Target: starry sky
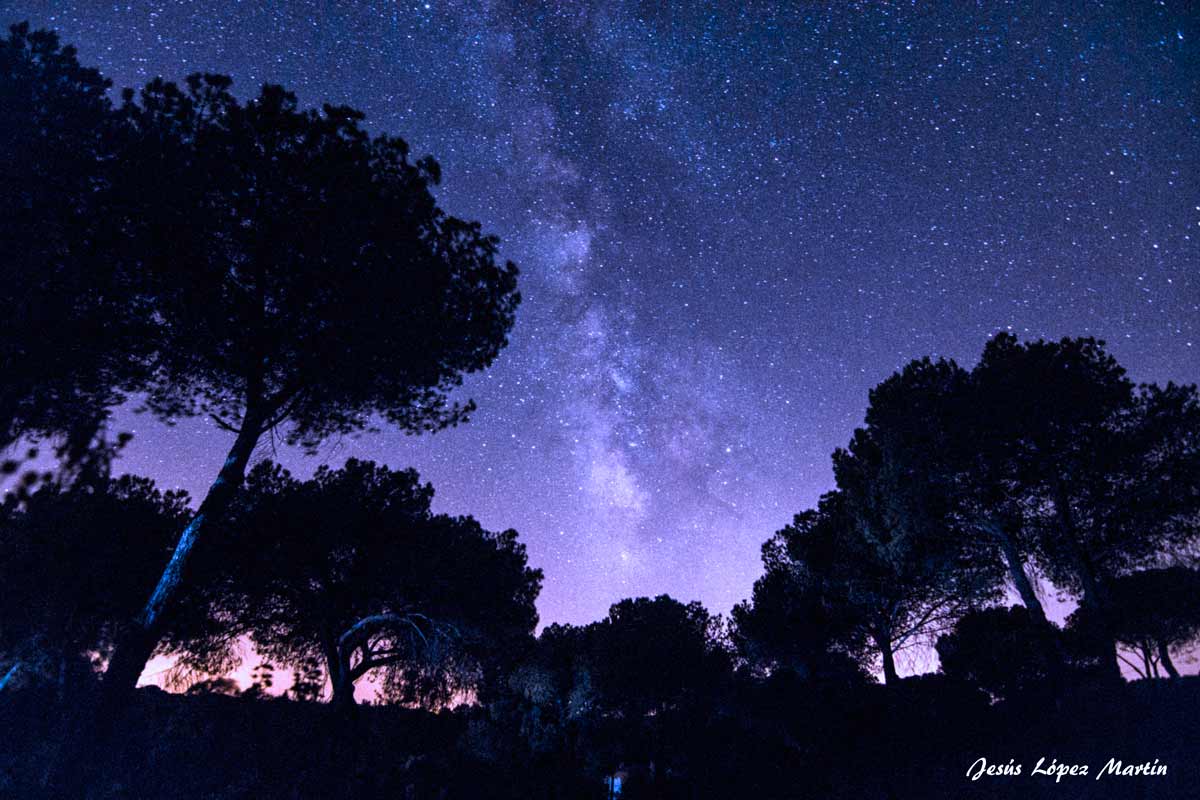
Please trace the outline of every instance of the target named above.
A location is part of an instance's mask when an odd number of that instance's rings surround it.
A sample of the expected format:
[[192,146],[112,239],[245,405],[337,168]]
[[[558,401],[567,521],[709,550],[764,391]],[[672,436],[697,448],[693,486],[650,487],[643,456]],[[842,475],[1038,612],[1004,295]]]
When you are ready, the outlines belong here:
[[[523,304],[509,345],[491,369],[468,379],[462,392],[480,405],[471,424],[429,437],[384,432],[327,444],[316,458],[263,449],[301,475],[352,456],[416,468],[437,487],[437,510],[473,514],[492,529],[516,527],[546,579],[539,606],[543,622],[588,622],[621,597],[665,593],[723,612],[750,593],[763,541],[833,485],[828,456],[862,419],[868,389],[913,357],[942,354],[973,365],[988,335],[1003,328],[1028,338],[1091,334],[1105,339],[1136,380],[1195,382],[1200,370],[1200,14],[1189,2],[726,3],[492,2],[31,2],[0,0],[0,20],[55,28],[120,87],[201,70],[229,73],[243,96],[269,81],[294,89],[303,104],[346,103],[365,110],[372,129],[401,135],[443,164],[440,204],[502,236],[502,254],[522,267]],[[212,479],[230,441],[202,418],[167,427],[122,410],[116,427],[137,432],[121,467],[199,494]]]

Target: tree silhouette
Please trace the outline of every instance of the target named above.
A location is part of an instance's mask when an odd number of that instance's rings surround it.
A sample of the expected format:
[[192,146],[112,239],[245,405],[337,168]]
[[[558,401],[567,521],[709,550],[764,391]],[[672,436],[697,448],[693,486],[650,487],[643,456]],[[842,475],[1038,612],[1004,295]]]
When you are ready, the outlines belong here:
[[0,600],[0,653],[8,669],[17,663],[25,680],[50,681],[64,691],[81,676],[91,673],[93,657],[107,658],[120,625],[134,613],[169,557],[174,534],[187,515],[186,495],[178,492],[160,493],[148,479],[127,476],[113,480],[65,487],[50,483],[23,499],[11,493],[0,507]]
[[74,48],[62,46],[54,32],[30,32],[28,24],[12,25],[7,38],[0,40],[0,105],[6,118],[0,128],[0,156],[5,164],[0,180],[0,364],[0,449],[23,437],[62,437],[62,457],[72,462],[88,447],[108,416],[108,409],[124,400],[124,390],[138,387],[147,376],[155,326],[137,284],[134,235],[129,224],[132,173],[121,157],[129,141],[106,93],[112,84],[95,70],[80,66]]
[[901,512],[901,522],[911,528],[912,510],[920,512],[913,533],[953,534],[965,558],[978,565],[989,565],[990,577],[998,582],[1007,577],[1033,616],[1044,621],[1046,616],[1030,574],[1032,551],[1024,496],[1016,490],[1018,465],[1011,452],[1011,444],[1020,434],[996,421],[1005,418],[986,386],[982,390],[973,376],[951,361],[924,359],[914,361],[870,391],[865,430],[887,466],[889,503]]
[[[352,459],[339,471],[321,467],[310,481],[300,481],[269,461],[254,468],[220,529],[229,545],[196,563],[200,587],[177,618],[176,631],[167,633],[167,646],[207,671],[221,671],[239,635],[248,635],[259,653],[278,664],[311,671],[314,659],[323,662],[337,704],[352,705],[355,682],[376,670],[392,700],[441,704],[457,691],[480,691],[537,623],[534,602],[540,587],[541,572],[527,568],[524,550],[513,531],[488,533],[474,519],[431,514],[432,488],[410,470],[398,471]],[[208,626],[188,627],[197,604]]]
[[[1171,655],[1172,649],[1185,647],[1200,639],[1200,571],[1177,566],[1168,568],[1141,570],[1111,580],[1108,589],[1113,605],[1107,620],[1116,641],[1136,653],[1141,662],[1125,662],[1145,677],[1158,676],[1160,667],[1171,677],[1180,677]],[[1084,630],[1095,624],[1093,608],[1078,609],[1068,620],[1072,629]]]
[[1011,491],[1023,498],[1038,562],[1054,583],[1073,592],[1089,611],[1101,661],[1115,677],[1114,635],[1108,622],[1116,604],[1108,591],[1113,577],[1153,563],[1196,538],[1200,467],[1197,426],[1200,419],[1194,386],[1135,387],[1101,342],[1088,338],[1020,344],[1012,336],[1000,335],[990,341],[974,374],[980,397],[992,398],[984,411],[1008,444],[1007,457],[1015,463]]
[[324,683],[324,673],[321,660],[316,656],[310,656],[301,660],[294,668],[292,674],[293,681],[287,695],[294,700],[312,702],[316,701],[321,695]]
[[898,650],[922,640],[929,640],[965,611],[994,599],[999,581],[996,561],[976,558],[970,550],[962,548],[962,537],[951,523],[938,491],[911,488],[917,479],[902,458],[894,459],[895,451],[882,445],[872,428],[857,429],[847,449],[834,452],[834,474],[839,487],[838,502],[829,504],[834,516],[837,557],[828,561],[826,581],[835,585],[840,582],[847,602],[854,607],[867,635],[880,656],[886,683],[897,681],[894,656]]
[[518,696],[521,708],[518,722],[532,757],[550,759],[559,775],[583,771],[595,777],[611,774],[619,765],[637,764],[652,771],[660,782],[670,763],[679,763],[674,731],[690,726],[710,712],[713,699],[729,684],[730,662],[721,621],[696,602],[684,603],[663,595],[626,599],[612,605],[606,619],[581,627],[554,625],[547,627],[509,676],[509,688]]
[[969,612],[956,622],[952,630],[938,638],[936,648],[943,674],[981,688],[997,699],[1009,699],[1038,686],[1046,685],[1059,675],[1059,665],[1056,660],[1059,649],[1057,642],[1060,632],[1026,607],[1014,606],[1010,608],[991,608]]
[[240,692],[241,696],[250,699],[262,699],[269,696],[274,683],[274,666],[264,662],[256,665],[251,674],[251,685]]
[[[741,658],[760,676],[786,669],[805,679],[820,681],[857,681],[863,678],[863,656],[867,651],[864,629],[846,608],[823,590],[820,581],[794,568],[788,547],[789,535],[777,535],[763,545],[764,575],[755,582],[750,600],[742,602],[732,610],[731,640]],[[811,524],[811,516],[799,515],[792,527],[798,530]]]
[[[965,558],[975,565],[995,564],[991,577],[999,583],[1003,571],[1037,621],[1046,621],[1031,575],[1032,564],[1091,605],[1112,605],[1102,597],[1108,577],[1154,562],[1162,552],[1179,551],[1195,538],[1200,466],[1196,436],[1199,429],[1195,388],[1175,385],[1134,387],[1099,341],[1084,339],[1022,344],[1003,333],[989,342],[980,363],[970,374],[948,361],[917,360],[872,390],[863,435],[880,466],[871,482],[882,490],[872,494],[884,516],[916,533],[955,534]],[[1091,628],[1104,638],[1100,615]],[[1043,640],[1058,647],[1058,639]]]
[[698,601],[685,604],[665,594],[652,599],[644,597],[622,600],[611,607],[607,618],[595,624],[590,633],[598,687],[605,704],[620,711],[625,718],[638,719],[661,713],[712,687],[727,667],[727,657],[721,639],[720,624]]
[[188,687],[185,693],[189,695],[213,695],[236,696],[241,695],[241,690],[236,680],[225,677],[201,679]]
[[642,762],[650,767],[659,790],[672,764],[680,762],[680,754],[671,746],[678,741],[670,732],[704,714],[727,680],[730,664],[720,619],[713,617],[699,602],[683,603],[664,594],[653,598],[642,597],[622,600],[611,607],[607,618],[589,627],[588,636],[596,690],[601,708],[616,718],[616,733],[624,761]]
[[[965,611],[994,595],[994,582],[987,565],[972,564],[955,545],[954,536],[921,530],[913,522],[921,515],[886,505],[892,499],[880,477],[879,453],[865,432],[858,430],[851,450],[835,454],[837,478],[844,489],[822,496],[817,508],[797,515],[792,524],[778,531],[764,547],[765,576],[756,586],[756,599],[782,594],[801,599],[797,610],[814,609],[820,613],[803,620],[806,627],[816,623],[830,653],[846,653],[863,665],[878,657],[887,684],[898,680],[894,656],[900,651],[937,635]],[[811,629],[797,628],[787,613],[778,613],[769,606],[738,611],[739,636],[751,635],[780,652],[791,631],[809,635]],[[800,648],[811,653],[814,646],[800,641]],[[741,628],[751,618],[754,627]]]
[[605,717],[611,712],[602,696],[590,637],[595,627],[551,624],[544,629],[509,672],[507,683],[508,695],[492,706],[502,714],[510,704],[514,728],[520,733],[521,762],[543,763],[551,776],[550,787],[565,792],[580,791],[572,777],[583,774],[596,779],[611,772],[621,760],[622,751],[617,745],[620,735],[614,735],[612,722]]
[[154,201],[138,211],[136,239],[141,286],[151,302],[155,327],[153,372],[143,383],[149,408],[166,420],[185,414],[205,414],[235,437],[223,466],[179,539],[169,566],[116,652],[106,678],[116,688],[132,685],[164,628],[163,615],[174,602],[193,550],[229,505],[259,439],[279,429],[285,441],[312,448],[327,437],[363,430],[376,416],[408,432],[434,431],[465,420],[473,405],[451,403],[447,396],[465,373],[487,366],[504,346],[518,301],[515,266],[495,264],[497,240],[481,233],[479,225],[448,216],[437,207],[429,189],[440,173],[432,158],[410,163],[407,144],[391,136],[369,137],[361,126],[361,112],[326,105],[321,112],[299,110],[295,96],[270,84],[245,105],[232,96],[228,77],[193,74],[183,89],[157,79],[136,96],[127,91],[120,115],[133,142],[126,168],[139,176],[139,194]]

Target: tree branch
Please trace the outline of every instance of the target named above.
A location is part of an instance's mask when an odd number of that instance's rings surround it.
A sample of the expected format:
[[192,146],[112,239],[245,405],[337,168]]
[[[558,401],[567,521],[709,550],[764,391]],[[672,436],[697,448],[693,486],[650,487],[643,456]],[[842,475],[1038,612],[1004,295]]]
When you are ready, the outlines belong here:
[[370,658],[365,658],[352,668],[349,673],[352,681],[356,681],[372,669],[397,662],[410,655],[410,651],[396,650],[389,650],[371,654]]
[[1117,657],[1128,666],[1138,675],[1144,678],[1148,678],[1149,676],[1144,674],[1140,668],[1135,664],[1131,662],[1118,651]]
[[341,635],[338,640],[339,648],[345,649],[348,644],[369,636],[377,630],[391,626],[400,627],[408,626],[416,630],[423,640],[428,643],[424,633],[413,620],[417,618],[427,620],[424,615],[413,613],[402,614],[382,613],[365,617],[356,622]]
[[210,418],[222,429],[235,434],[240,432],[240,428],[236,427],[214,412],[209,412]]
[[264,429],[273,429],[287,418],[293,409],[295,402],[301,393],[297,389],[283,391],[270,401],[275,410],[264,423]]
[[21,662],[19,661],[13,664],[4,676],[0,681],[0,691],[2,691],[16,674],[21,666]]
[[[416,652],[422,644],[427,649],[430,645],[430,639],[417,621],[422,621],[435,633],[441,628],[424,615],[413,611],[404,614],[384,613],[367,616],[355,623],[338,638],[337,647],[351,681],[355,681],[371,669],[393,663]],[[371,636],[385,629],[393,629],[393,636],[407,632],[411,643],[409,648],[397,648],[394,639],[378,640],[374,643],[386,649],[372,650]],[[353,667],[349,664],[355,650],[361,650],[362,657]],[[446,626],[457,633],[453,626]]]

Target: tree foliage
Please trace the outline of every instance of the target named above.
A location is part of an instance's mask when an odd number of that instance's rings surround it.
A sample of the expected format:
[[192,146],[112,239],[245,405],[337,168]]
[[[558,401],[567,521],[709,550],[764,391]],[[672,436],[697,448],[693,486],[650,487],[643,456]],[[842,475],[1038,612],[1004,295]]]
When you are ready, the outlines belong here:
[[664,594],[653,598],[644,597],[622,600],[611,607],[607,618],[591,627],[589,632],[595,679],[604,703],[628,718],[637,718],[662,712],[714,687],[728,666],[720,622],[698,602],[683,603]]
[[941,538],[937,546],[957,551],[959,557],[975,566],[978,579],[998,585],[1008,578],[1034,616],[1045,617],[1035,586],[1032,534],[1027,523],[1028,497],[1019,490],[1020,470],[1010,451],[1015,432],[997,421],[1003,418],[1003,410],[994,408],[995,398],[991,388],[981,387],[974,372],[967,372],[952,361],[925,359],[915,360],[871,390],[862,433],[856,433],[850,449],[860,440],[882,466],[875,487],[894,519],[913,536]]
[[[785,593],[793,599],[803,598],[798,609],[778,614],[769,605],[738,612],[739,630],[744,640],[770,645],[778,652],[787,647],[788,629],[812,633],[794,625],[794,613],[809,607],[820,612],[802,620],[805,626],[817,625],[829,651],[846,653],[865,666],[878,658],[888,682],[897,680],[895,657],[899,651],[928,640],[970,606],[987,598],[990,584],[978,578],[977,571],[940,537],[913,533],[872,502],[870,484],[850,484],[849,469],[861,470],[851,454],[843,453],[840,478],[859,493],[855,509],[845,492],[834,492],[823,497],[817,509],[797,515],[792,525],[780,530],[764,548],[766,575],[755,586],[755,600]],[[865,452],[866,441],[858,439],[858,454]],[[866,477],[859,471],[853,480]],[[803,638],[794,642],[804,648]]]
[[376,413],[406,431],[433,430],[462,421],[471,407],[447,400],[463,374],[489,364],[505,343],[517,303],[514,266],[496,264],[497,239],[483,234],[479,225],[444,214],[430,193],[441,172],[432,158],[410,161],[408,144],[393,135],[368,136],[358,110],[328,104],[319,111],[301,109],[294,94],[271,84],[244,105],[233,96],[229,77],[192,74],[182,87],[157,79],[137,94],[127,90],[120,114],[132,136],[134,159],[154,202],[141,219],[146,247],[141,261],[162,325],[154,379],[148,386],[150,406],[160,414],[205,413],[234,428],[249,424],[263,430],[286,422],[286,439],[313,447],[326,436],[362,430]]
[[[1133,670],[1146,678],[1160,675],[1160,669],[1172,677],[1180,677],[1171,652],[1183,650],[1200,639],[1200,571],[1179,566],[1166,568],[1135,571],[1111,580],[1108,587],[1112,606],[1106,617],[1112,636],[1133,658],[1122,657]],[[1098,623],[1096,609],[1084,606],[1072,614],[1068,621],[1069,628],[1078,635],[1086,636]]]
[[114,405],[147,378],[155,325],[137,287],[132,253],[130,165],[121,158],[127,141],[107,93],[112,84],[96,70],[79,65],[74,47],[63,46],[55,34],[14,24],[0,43],[0,108],[4,108],[4,124],[0,126],[0,155],[4,164],[0,197],[0,308],[0,448],[22,437],[63,437],[68,458],[86,448]]
[[186,495],[179,492],[160,492],[149,479],[126,476],[94,484],[46,485],[23,499],[11,493],[0,506],[0,633],[0,657],[9,664],[18,663],[25,680],[65,683],[91,671],[93,663],[107,658],[119,630],[137,610],[169,556],[174,534],[187,514]]
[[[329,436],[356,433],[381,419],[408,432],[433,431],[462,422],[474,406],[449,398],[464,374],[489,365],[506,343],[519,299],[514,265],[497,262],[497,239],[439,209],[431,191],[441,172],[431,157],[413,161],[402,138],[366,133],[361,112],[337,105],[305,111],[283,87],[269,85],[244,104],[232,94],[229,77],[192,74],[182,87],[158,78],[112,109],[106,94],[109,83],[51,36],[18,27],[0,52],[17,124],[5,126],[4,159],[31,167],[4,196],[6,234],[3,305],[23,312],[4,319],[0,348],[7,379],[0,395],[0,440],[64,432],[81,448],[89,444],[112,406],[135,390],[161,420],[202,413],[235,435],[229,454],[109,670],[114,687],[131,685],[160,635],[197,541],[227,507],[260,438],[269,432],[311,450]],[[46,363],[60,363],[57,377],[45,381],[38,373]]]
[[[797,574],[785,560],[789,557],[778,536],[764,545],[764,559],[768,564],[765,573],[753,586],[752,597],[734,607],[731,619],[731,642],[739,656],[756,676],[766,676],[782,671],[790,671],[803,679],[821,682],[859,682],[864,676],[866,646],[862,628],[822,591],[818,584]],[[806,524],[798,518],[794,526]]]
[[990,341],[975,372],[982,397],[992,397],[992,406],[984,408],[1000,428],[1016,468],[1012,490],[1024,499],[1037,562],[1050,581],[1074,594],[1088,610],[1099,661],[1115,673],[1113,617],[1116,605],[1109,591],[1114,579],[1128,571],[1154,565],[1180,551],[1200,533],[1200,450],[1197,446],[1200,411],[1194,386],[1135,386],[1101,342],[1088,338],[1019,344],[1012,336],[999,336]]
[[354,684],[368,674],[378,674],[389,697],[402,702],[445,703],[457,693],[485,691],[510,651],[517,650],[537,622],[534,606],[542,575],[529,567],[515,531],[487,532],[472,518],[432,514],[433,489],[410,470],[397,470],[352,459],[340,469],[319,468],[312,479],[302,482],[277,465],[265,461],[250,472],[243,490],[220,529],[225,546],[197,565],[197,600],[181,614],[171,645],[199,667],[218,672],[228,667],[240,636],[248,636],[257,651],[273,663],[311,674],[319,661],[339,702],[352,702]]
[[584,626],[549,625],[509,676],[509,698],[516,697],[515,719],[528,749],[525,761],[551,761],[557,780],[566,775],[586,774],[597,779],[611,774],[621,765],[654,765],[657,778],[684,765],[687,754],[678,749],[676,731],[687,729],[715,713],[715,701],[727,693],[731,677],[730,655],[721,621],[698,603],[685,603],[663,595],[625,599],[612,606],[606,619]]
[[970,612],[957,621],[952,630],[938,638],[936,645],[941,673],[982,689],[996,699],[1011,699],[1039,687],[1047,687],[1057,675],[1058,666],[1054,660],[1060,633],[1054,626],[1038,618],[1022,605],[1009,608],[997,607]]

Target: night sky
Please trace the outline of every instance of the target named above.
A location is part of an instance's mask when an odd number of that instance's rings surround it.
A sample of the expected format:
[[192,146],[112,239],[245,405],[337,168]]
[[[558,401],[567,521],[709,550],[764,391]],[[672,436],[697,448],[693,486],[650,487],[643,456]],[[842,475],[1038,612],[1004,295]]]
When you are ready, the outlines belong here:
[[[1067,3],[798,3],[788,12],[753,2],[662,11],[657,3],[493,3],[3,2],[0,20],[56,28],[120,87],[201,70],[229,73],[243,96],[269,81],[292,88],[306,106],[332,101],[362,108],[374,130],[396,133],[442,162],[441,205],[502,236],[502,255],[520,264],[524,299],[508,348],[489,371],[469,378],[462,393],[480,404],[471,424],[426,438],[387,432],[327,444],[317,459],[280,449],[275,455],[300,475],[352,456],[417,468],[436,488],[438,510],[473,514],[490,528],[516,527],[546,579],[539,605],[543,621],[590,622],[621,597],[665,593],[723,612],[751,592],[763,540],[832,486],[829,455],[862,419],[868,389],[912,358],[933,353],[973,364],[989,334],[1004,328],[1026,338],[1092,335],[1103,338],[1136,380],[1194,382],[1200,371],[1200,15],[1188,2]],[[123,411],[116,426],[137,436],[120,467],[198,493],[213,479],[229,436],[199,418],[169,428]]]

